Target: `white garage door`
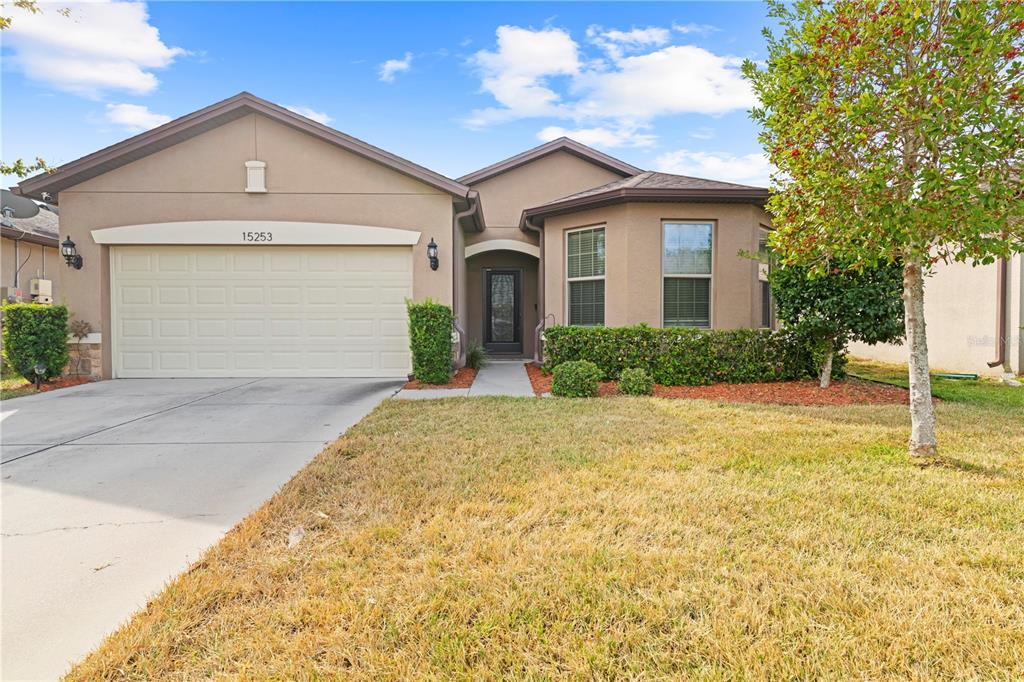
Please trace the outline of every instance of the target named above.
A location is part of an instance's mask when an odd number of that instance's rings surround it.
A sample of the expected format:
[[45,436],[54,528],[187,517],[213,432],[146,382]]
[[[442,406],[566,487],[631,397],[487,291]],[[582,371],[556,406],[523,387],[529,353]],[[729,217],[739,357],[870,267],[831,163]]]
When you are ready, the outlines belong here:
[[261,377],[265,376],[398,377],[410,371],[405,301],[412,293],[412,247],[398,246],[118,246],[112,248],[113,363],[116,377]]

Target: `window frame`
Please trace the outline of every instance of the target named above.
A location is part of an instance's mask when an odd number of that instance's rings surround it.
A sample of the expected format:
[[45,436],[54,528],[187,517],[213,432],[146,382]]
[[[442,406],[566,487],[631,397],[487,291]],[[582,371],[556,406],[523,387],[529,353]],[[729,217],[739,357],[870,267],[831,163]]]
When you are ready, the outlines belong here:
[[[718,224],[716,219],[669,219],[663,218],[660,222],[659,280],[660,298],[660,326],[664,328],[672,328],[715,329],[715,287],[714,274],[716,270],[717,252],[717,238]],[[711,227],[711,266],[709,274],[677,274],[665,272],[665,251],[666,225],[706,225]],[[665,323],[665,282],[667,278],[680,279],[705,279],[709,281],[708,290],[708,326],[689,326],[675,325],[667,327]]]
[[[772,229],[759,223],[757,233],[758,247],[757,251],[759,256],[756,280],[758,287],[758,304],[760,320],[759,329],[776,329],[776,320],[774,298],[771,293],[768,278],[772,268],[772,260],[770,252],[766,247],[763,252],[761,248],[762,238],[767,244],[767,239]],[[768,297],[768,319],[766,325],[764,318],[764,291],[767,287]],[[761,257],[766,257],[767,263],[760,261]],[[762,279],[762,272],[765,273]]]
[[[564,274],[564,317],[567,326],[595,327],[600,326],[606,326],[607,290],[607,223],[598,223],[590,225],[563,230],[564,256],[563,260]],[[570,278],[569,273],[569,234],[586,231],[595,231],[603,229],[605,241],[605,253],[604,274],[598,276],[576,277]],[[600,280],[605,282],[605,300],[602,310],[602,323],[598,325],[574,325],[571,321],[571,282]]]

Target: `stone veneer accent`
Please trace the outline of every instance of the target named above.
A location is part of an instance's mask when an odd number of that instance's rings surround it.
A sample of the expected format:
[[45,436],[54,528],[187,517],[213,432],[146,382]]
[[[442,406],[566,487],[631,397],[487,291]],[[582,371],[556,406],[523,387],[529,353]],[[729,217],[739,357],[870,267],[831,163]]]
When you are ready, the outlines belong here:
[[64,373],[67,376],[87,376],[94,380],[102,379],[102,343],[94,343],[84,342],[80,344],[72,340],[68,342],[70,361]]

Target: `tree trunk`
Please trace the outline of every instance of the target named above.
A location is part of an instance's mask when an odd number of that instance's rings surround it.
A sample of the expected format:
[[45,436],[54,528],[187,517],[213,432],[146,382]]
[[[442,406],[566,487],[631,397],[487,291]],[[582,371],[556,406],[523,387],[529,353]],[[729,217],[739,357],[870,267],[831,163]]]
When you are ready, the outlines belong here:
[[905,309],[905,320],[906,338],[909,349],[909,380],[911,421],[912,429],[909,444],[910,457],[934,457],[937,453],[934,413],[931,393],[924,310],[924,285],[923,272],[919,262],[906,261],[903,271],[903,297]]
[[820,372],[820,388],[825,389],[829,387],[831,379],[833,360],[835,352],[833,343],[829,342],[827,346],[826,354],[824,358]]

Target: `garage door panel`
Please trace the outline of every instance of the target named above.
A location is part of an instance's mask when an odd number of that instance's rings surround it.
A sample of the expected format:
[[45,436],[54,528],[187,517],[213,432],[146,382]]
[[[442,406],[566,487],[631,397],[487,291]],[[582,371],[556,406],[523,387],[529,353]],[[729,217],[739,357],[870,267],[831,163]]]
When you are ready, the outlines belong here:
[[165,376],[402,376],[410,370],[405,303],[412,291],[412,255],[410,247],[321,247],[125,246],[112,248],[112,286],[115,374],[124,377]]

